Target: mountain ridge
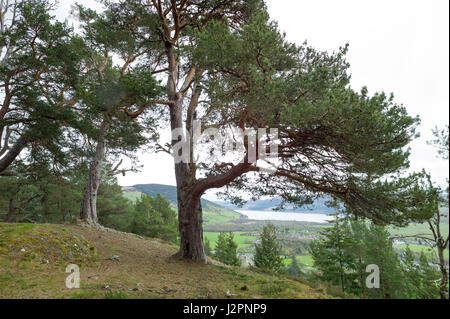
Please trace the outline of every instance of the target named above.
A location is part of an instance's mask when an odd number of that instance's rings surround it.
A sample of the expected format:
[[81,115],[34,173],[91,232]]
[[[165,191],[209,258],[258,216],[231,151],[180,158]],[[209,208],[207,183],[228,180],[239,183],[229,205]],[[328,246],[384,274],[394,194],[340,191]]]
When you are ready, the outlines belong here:
[[[255,201],[249,201],[241,207],[236,206],[224,201],[214,201],[201,198],[203,208],[216,210],[219,209],[227,209],[233,211],[240,210],[263,211],[272,211],[283,201],[279,198],[271,199],[262,199]],[[175,208],[177,203],[177,194],[175,186],[160,184],[137,184],[132,186],[123,186],[122,189],[127,193],[135,193],[136,197],[139,197],[139,193],[143,193],[155,197],[158,193],[165,197]],[[290,206],[280,211],[288,211],[293,212],[329,214],[334,212],[335,210],[326,206],[324,203],[330,199],[325,196],[316,200],[313,205],[309,205],[298,208],[294,208]],[[133,196],[127,195],[128,198],[133,200]]]
[[[130,193],[136,192],[146,194],[155,197],[159,194],[168,200],[175,208],[177,204],[177,191],[175,186],[160,184],[137,184],[132,186],[123,186],[122,188],[124,192],[132,192]],[[224,207],[206,199],[202,198],[201,200],[203,208],[216,209],[224,209],[224,208],[228,209],[230,208]]]

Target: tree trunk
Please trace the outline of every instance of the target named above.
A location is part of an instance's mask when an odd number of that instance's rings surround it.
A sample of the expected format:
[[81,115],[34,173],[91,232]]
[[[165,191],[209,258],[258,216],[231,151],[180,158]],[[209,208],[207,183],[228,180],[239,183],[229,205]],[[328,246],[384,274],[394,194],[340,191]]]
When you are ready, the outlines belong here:
[[445,247],[441,246],[443,245],[438,245],[439,264],[441,272],[442,277],[441,278],[440,289],[439,291],[441,299],[449,299],[447,285],[448,280],[448,276],[447,267],[445,262],[444,253]]
[[[180,244],[180,249],[177,255],[182,258],[197,262],[206,262],[206,257],[203,244],[202,213],[202,209],[200,200],[202,193],[200,192],[193,195],[192,188],[196,181],[195,172],[189,164],[185,162],[175,163],[175,173],[177,185],[178,212],[179,222]],[[185,96],[177,91],[177,83],[179,79],[177,56],[172,44],[166,42],[166,51],[169,65],[168,70],[168,98],[172,103],[170,110],[170,121],[172,131],[183,128],[183,104]],[[186,136],[182,133],[181,136],[172,136],[172,146],[175,146],[181,139],[186,140]]]
[[104,159],[105,155],[105,143],[102,138],[97,144],[95,156],[93,162],[91,163],[89,175],[87,184],[85,188],[83,197],[81,210],[80,217],[83,221],[94,224],[98,224],[97,205],[97,199],[98,189],[100,185],[101,179],[101,172]]
[[360,280],[361,290],[362,298],[365,298],[365,284],[364,277],[365,273],[362,271],[364,270],[362,264],[363,266],[361,255],[362,254],[358,253],[359,257],[359,272]]
[[15,201],[14,198],[11,198],[9,202],[9,207],[7,215],[5,219],[5,222],[8,223],[10,222],[14,214],[16,209],[15,205]]
[[[201,196],[204,193],[200,192],[194,194],[193,189],[196,184],[195,172],[191,168],[189,164],[181,162],[182,163],[175,163],[175,172],[177,184],[178,214],[179,222],[180,244],[180,249],[177,255],[183,258],[193,261],[206,263],[207,259],[204,251],[203,240],[202,215]],[[180,110],[182,106],[179,102],[171,109],[172,121],[172,128],[182,127],[181,113]],[[173,140],[172,143],[175,144],[178,140]]]
[[[206,255],[204,249],[203,238],[202,215],[202,207],[200,198],[193,198],[188,195],[184,195],[178,196],[178,208],[180,240],[180,250],[178,254],[180,257],[197,262],[207,262]],[[178,194],[182,194],[184,193],[181,189]]]
[[26,146],[28,142],[28,140],[22,136],[16,141],[16,142],[10,149],[3,158],[0,159],[0,173],[6,170],[12,163],[22,151]]

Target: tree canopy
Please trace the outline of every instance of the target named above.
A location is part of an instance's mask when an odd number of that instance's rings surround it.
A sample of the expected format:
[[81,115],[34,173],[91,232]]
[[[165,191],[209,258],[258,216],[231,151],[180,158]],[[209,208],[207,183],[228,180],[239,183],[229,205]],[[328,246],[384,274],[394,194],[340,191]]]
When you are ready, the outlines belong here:
[[[62,23],[55,22],[49,14],[50,2],[46,0],[8,2],[2,10],[14,13],[10,25],[2,12],[0,41],[2,52],[0,85],[3,101],[0,116],[1,147],[0,172],[5,171],[23,149],[27,149],[32,159],[39,158],[45,163],[51,156],[61,160],[78,148],[84,135],[97,142],[90,169],[83,207],[94,207],[106,148],[133,151],[155,140],[144,133],[155,134],[156,124],[162,123],[172,129],[171,144],[155,143],[157,150],[185,157],[174,165],[177,185],[181,256],[189,259],[206,261],[203,245],[201,196],[209,189],[221,189],[222,196],[239,203],[247,192],[255,199],[262,196],[281,197],[285,202],[301,206],[324,194],[342,202],[351,214],[369,218],[379,224],[392,223],[398,225],[425,218],[418,205],[423,198],[418,181],[420,174],[402,175],[409,166],[409,144],[417,135],[418,118],[408,114],[404,106],[396,102],[393,95],[381,92],[370,95],[368,89],[355,90],[350,84],[350,66],[346,59],[348,44],[332,52],[320,51],[304,43],[300,45],[288,41],[271,19],[263,0],[166,1],[156,0],[102,0],[105,10],[101,14],[77,4],[75,11],[83,31],[78,35]],[[199,122],[201,132],[215,128],[224,136],[230,128],[245,131],[268,129],[278,132],[277,139],[265,133],[253,140],[248,136],[242,140],[242,149],[224,161],[198,161],[197,158],[213,158],[207,149],[196,155],[194,136]],[[190,148],[178,149],[179,142],[188,142]],[[268,142],[275,143],[276,159]],[[252,145],[263,150],[252,155]],[[216,148],[223,153],[226,140]]]

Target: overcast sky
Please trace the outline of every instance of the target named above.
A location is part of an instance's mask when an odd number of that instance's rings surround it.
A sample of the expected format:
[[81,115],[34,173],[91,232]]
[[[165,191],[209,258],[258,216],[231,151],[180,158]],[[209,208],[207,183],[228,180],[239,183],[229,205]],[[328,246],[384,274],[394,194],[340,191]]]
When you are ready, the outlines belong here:
[[[411,171],[420,171],[423,167],[432,174],[433,180],[444,186],[449,174],[448,162],[436,158],[436,150],[425,142],[433,138],[431,131],[434,126],[442,128],[449,122],[449,0],[279,0],[268,0],[267,2],[272,19],[278,21],[280,29],[286,32],[288,40],[300,44],[307,40],[309,44],[318,49],[333,51],[346,44],[350,44],[348,59],[351,65],[352,87],[357,90],[366,85],[371,93],[382,91],[395,94],[397,103],[404,104],[411,116],[419,115],[422,121],[420,126],[421,138],[412,143]],[[143,166],[141,173],[119,176],[119,183],[124,186],[152,183],[175,185],[173,162],[171,156],[160,154],[142,154],[138,156]],[[67,18],[73,0],[61,0],[57,15],[61,19]],[[92,0],[81,2],[94,8],[101,8]]]

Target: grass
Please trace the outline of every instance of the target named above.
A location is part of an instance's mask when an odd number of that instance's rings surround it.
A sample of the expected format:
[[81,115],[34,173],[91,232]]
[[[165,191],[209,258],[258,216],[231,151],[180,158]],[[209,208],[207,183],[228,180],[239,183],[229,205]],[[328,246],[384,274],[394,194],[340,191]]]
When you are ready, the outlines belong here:
[[[0,224],[0,256],[4,256],[9,255],[14,257],[13,259],[20,261],[30,261],[60,264],[69,262],[81,264],[95,260],[95,248],[90,245],[84,238],[71,232],[66,228],[61,226],[28,224]],[[23,263],[20,267],[26,267],[27,263]]]
[[238,219],[242,216],[241,215],[233,211],[229,210],[225,208],[221,210],[216,209],[210,210],[206,206],[203,213],[204,225],[212,225],[225,224],[237,219]]
[[105,294],[104,299],[129,299],[129,295],[122,291],[107,291]]
[[[225,224],[238,219],[242,216],[238,213],[229,209],[217,206],[209,205],[203,205],[203,218],[205,226],[210,225],[216,225]],[[136,202],[137,200],[141,198],[142,193],[136,190],[128,190],[123,192],[124,197],[132,202]]]
[[132,202],[136,202],[137,200],[141,198],[142,193],[141,193],[137,191],[126,191],[128,192],[123,192],[124,197]]
[[[254,241],[255,241],[259,238],[258,237],[249,235],[245,232],[233,232],[234,238],[234,240],[238,246],[238,249],[251,247],[252,246]],[[204,236],[209,240],[213,249],[214,249],[216,243],[218,239],[220,232],[204,232]]]
[[[304,265],[304,267],[312,267],[314,266],[314,262],[312,256],[310,255],[297,255],[296,258],[298,263],[300,263]],[[285,256],[287,257],[283,260],[283,264],[286,266],[288,266],[292,263],[292,259],[289,256]]]
[[[427,223],[419,224],[415,223],[403,228],[393,227],[389,227],[389,230],[392,235],[407,236],[412,236],[420,234],[432,235],[431,231]],[[449,233],[449,224],[447,223],[441,223],[441,225],[440,225],[442,234],[445,238]]]
[[[405,228],[391,227],[389,229],[392,235],[403,236],[412,236],[420,234],[422,235],[426,235],[432,238],[432,233],[427,223],[419,224],[411,224]],[[410,244],[409,246],[412,251],[417,253],[424,252],[428,254],[432,253],[429,246],[424,245]],[[449,232],[449,223],[441,223],[440,228],[441,228],[441,232],[444,237],[448,236]],[[445,259],[449,260],[449,251],[447,248],[444,252]],[[407,245],[397,245],[397,248],[401,250],[406,250]],[[435,256],[435,254],[432,255]]]
[[[400,250],[406,250],[406,249],[409,245],[410,250],[416,253],[420,253],[423,252],[428,255],[432,255],[434,258],[436,255],[429,246],[412,244],[406,245],[400,244],[402,245],[397,245],[397,248]],[[449,258],[449,249],[445,249],[447,250],[444,250],[444,258],[448,260]]]
[[[0,224],[0,235],[3,250],[0,254],[0,298],[73,298],[78,299],[109,298],[113,299],[140,298],[190,299],[197,298],[227,298],[227,291],[231,292],[234,298],[244,299],[267,298],[284,298],[303,299],[334,298],[325,291],[282,275],[272,274],[248,269],[225,266],[215,262],[216,266],[186,262],[174,256],[178,247],[157,239],[138,238],[132,235],[77,226],[6,224]],[[94,247],[95,259],[90,255],[78,260],[79,256],[70,259],[61,247],[83,241],[90,247]],[[81,289],[69,289],[64,285],[68,274],[64,271],[69,263],[80,264]],[[16,252],[9,246],[21,241],[18,239],[32,243],[37,240],[41,245],[28,245],[27,252],[35,254],[36,258],[27,258],[23,252]],[[52,247],[60,247],[62,251],[53,252]],[[114,255],[120,256],[118,260],[109,260]],[[50,263],[41,263],[42,258],[48,259]]]

